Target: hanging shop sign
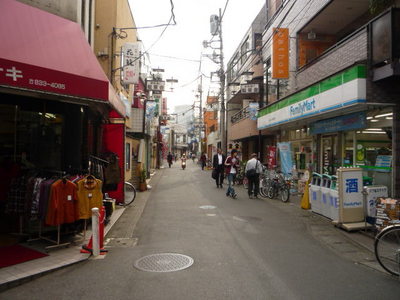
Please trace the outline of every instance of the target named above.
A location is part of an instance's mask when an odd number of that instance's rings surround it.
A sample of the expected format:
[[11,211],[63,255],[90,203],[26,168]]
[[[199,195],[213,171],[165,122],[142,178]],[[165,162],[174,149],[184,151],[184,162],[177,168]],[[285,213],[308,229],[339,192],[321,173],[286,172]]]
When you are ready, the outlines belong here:
[[140,64],[140,59],[139,61],[140,56],[139,45],[138,43],[125,43],[122,47],[122,59],[123,63],[122,70],[122,84],[138,84],[139,80]]
[[274,104],[267,107],[260,111],[257,125],[259,130],[276,126],[301,119],[335,110],[344,109],[350,106],[366,102],[366,69],[364,65],[358,65],[312,86],[300,92],[286,98]]
[[258,94],[259,92],[259,84],[242,84],[240,87],[242,95],[243,94]]
[[310,134],[323,134],[333,132],[352,130],[362,129],[367,127],[366,116],[365,112],[359,112],[351,114],[337,117],[319,121],[311,124],[310,129]]
[[273,28],[272,45],[272,79],[285,79],[289,78],[289,32],[288,28]]
[[345,223],[360,222],[364,220],[363,193],[363,185],[362,168],[339,168],[337,174],[338,172],[338,176],[339,206],[339,223]]

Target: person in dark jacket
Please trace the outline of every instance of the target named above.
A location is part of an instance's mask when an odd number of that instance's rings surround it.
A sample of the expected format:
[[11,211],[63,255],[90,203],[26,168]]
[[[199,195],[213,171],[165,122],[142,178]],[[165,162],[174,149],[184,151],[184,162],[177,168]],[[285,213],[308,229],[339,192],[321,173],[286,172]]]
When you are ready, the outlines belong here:
[[218,149],[216,154],[213,157],[213,169],[216,170],[217,177],[215,178],[216,182],[217,188],[221,188],[224,186],[222,186],[224,178],[224,163],[226,159],[225,155],[223,154],[221,149]]

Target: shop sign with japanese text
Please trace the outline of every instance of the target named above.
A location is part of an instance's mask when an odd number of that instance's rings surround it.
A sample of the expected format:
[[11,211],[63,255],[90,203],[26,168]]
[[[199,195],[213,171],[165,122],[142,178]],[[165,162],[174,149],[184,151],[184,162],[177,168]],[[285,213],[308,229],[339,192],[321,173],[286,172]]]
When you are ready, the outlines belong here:
[[139,74],[140,70],[139,68],[140,62],[139,57],[140,59],[139,47],[138,43],[125,43],[122,47],[122,59],[123,63],[122,70],[122,84],[137,84],[139,80]]
[[289,32],[288,28],[273,28],[272,45],[272,78],[277,79],[285,79],[289,78]]

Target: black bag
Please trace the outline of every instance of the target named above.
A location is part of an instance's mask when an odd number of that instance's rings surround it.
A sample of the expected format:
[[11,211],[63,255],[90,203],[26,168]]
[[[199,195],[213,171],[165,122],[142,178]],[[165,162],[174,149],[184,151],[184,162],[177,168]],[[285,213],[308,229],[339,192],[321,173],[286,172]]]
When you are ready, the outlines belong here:
[[258,161],[257,160],[256,165],[254,169],[247,170],[246,175],[247,178],[251,178],[256,176],[256,173]]
[[256,169],[251,169],[246,172],[246,177],[249,178],[254,177],[256,174]]
[[211,174],[213,179],[217,179],[217,170],[215,169],[213,169],[212,174]]

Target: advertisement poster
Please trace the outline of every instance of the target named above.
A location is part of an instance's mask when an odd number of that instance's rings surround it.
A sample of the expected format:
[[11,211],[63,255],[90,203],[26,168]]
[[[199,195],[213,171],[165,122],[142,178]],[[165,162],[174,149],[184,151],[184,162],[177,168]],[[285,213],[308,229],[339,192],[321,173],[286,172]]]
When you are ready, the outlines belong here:
[[286,175],[290,174],[292,171],[293,165],[292,156],[291,143],[289,142],[284,142],[276,144],[278,145],[281,165],[281,171]]
[[257,102],[250,102],[249,105],[248,109],[249,113],[249,118],[252,120],[257,120],[257,116],[259,107],[259,103]]
[[267,161],[268,169],[272,169],[276,168],[277,164],[276,157],[277,147],[275,146],[267,146]]

